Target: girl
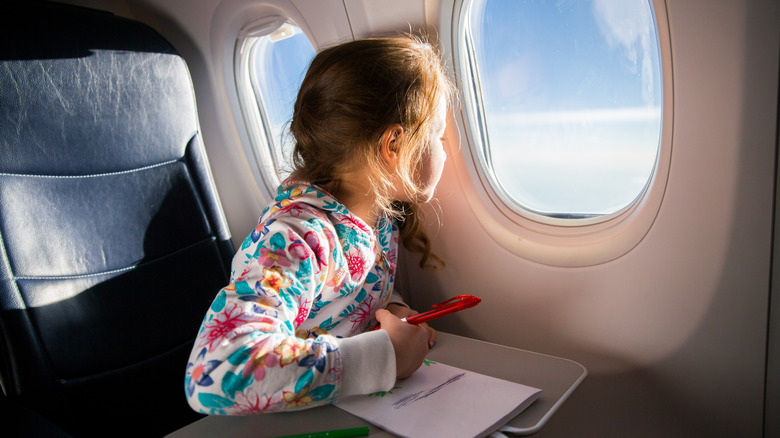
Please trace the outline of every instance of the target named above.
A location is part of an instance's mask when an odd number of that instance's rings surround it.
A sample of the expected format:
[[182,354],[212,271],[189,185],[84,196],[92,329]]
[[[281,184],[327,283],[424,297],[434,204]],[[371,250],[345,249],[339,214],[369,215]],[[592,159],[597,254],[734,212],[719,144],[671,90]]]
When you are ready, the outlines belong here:
[[[442,263],[431,251],[429,241],[418,222],[417,203],[430,201],[446,157],[441,143],[446,113],[454,91],[432,46],[410,36],[353,41],[327,49],[315,56],[299,91],[290,128],[295,141],[292,176],[281,184],[274,204],[267,208],[233,260],[230,284],[219,292],[205,318],[191,354],[185,377],[186,394],[193,409],[208,414],[244,414],[300,409],[331,403],[344,396],[390,390],[396,381],[414,373],[437,338],[433,329],[404,323],[398,319],[415,314],[393,290],[399,237],[408,249],[422,254],[421,267]],[[368,330],[381,323],[381,330]]]

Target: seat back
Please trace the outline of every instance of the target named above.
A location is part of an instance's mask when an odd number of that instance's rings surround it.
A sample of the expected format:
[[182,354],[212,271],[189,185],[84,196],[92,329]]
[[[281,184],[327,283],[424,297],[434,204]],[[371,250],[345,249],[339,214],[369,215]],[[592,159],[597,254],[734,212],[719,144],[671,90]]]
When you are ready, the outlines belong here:
[[142,24],[106,13],[63,5],[29,2],[3,12],[0,29],[0,272],[0,376],[6,396],[23,404],[76,435],[109,435],[118,431],[152,436],[165,434],[197,418],[185,402],[183,382],[188,356],[202,318],[219,288],[226,284],[233,250],[201,141],[192,85],[185,62],[157,32]]

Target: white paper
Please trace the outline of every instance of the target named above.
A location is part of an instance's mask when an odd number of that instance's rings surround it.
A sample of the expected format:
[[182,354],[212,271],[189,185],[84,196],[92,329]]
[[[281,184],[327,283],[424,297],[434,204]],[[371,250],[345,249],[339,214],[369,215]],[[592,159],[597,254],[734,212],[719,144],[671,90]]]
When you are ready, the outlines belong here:
[[398,381],[390,392],[346,397],[334,405],[346,411],[395,434],[407,437],[480,437],[488,435],[513,418],[537,398],[541,390],[520,384],[479,374],[432,361],[427,362],[408,379]]

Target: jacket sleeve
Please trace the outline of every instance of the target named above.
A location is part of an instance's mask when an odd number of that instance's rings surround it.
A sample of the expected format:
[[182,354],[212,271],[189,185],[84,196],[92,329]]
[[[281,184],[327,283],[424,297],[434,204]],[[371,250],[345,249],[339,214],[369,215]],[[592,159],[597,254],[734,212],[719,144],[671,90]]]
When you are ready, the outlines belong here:
[[340,249],[329,221],[303,209],[295,215],[280,215],[261,224],[246,240],[234,259],[232,282],[218,293],[205,317],[191,353],[185,376],[185,389],[190,406],[201,413],[235,415],[302,409],[332,403],[341,395],[389,390],[395,381],[395,357],[387,333],[381,330],[341,339],[326,334],[304,340],[295,336],[296,329],[307,317],[317,296],[330,278],[346,266],[338,266],[333,254]]

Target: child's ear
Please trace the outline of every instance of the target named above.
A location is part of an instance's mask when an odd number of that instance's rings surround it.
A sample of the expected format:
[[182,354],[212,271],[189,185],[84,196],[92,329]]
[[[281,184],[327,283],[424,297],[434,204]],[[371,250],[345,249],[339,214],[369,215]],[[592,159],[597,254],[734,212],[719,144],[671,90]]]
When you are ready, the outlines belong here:
[[398,162],[398,148],[400,147],[404,131],[401,125],[395,124],[387,128],[381,137],[380,148],[380,154],[385,163],[394,168]]

